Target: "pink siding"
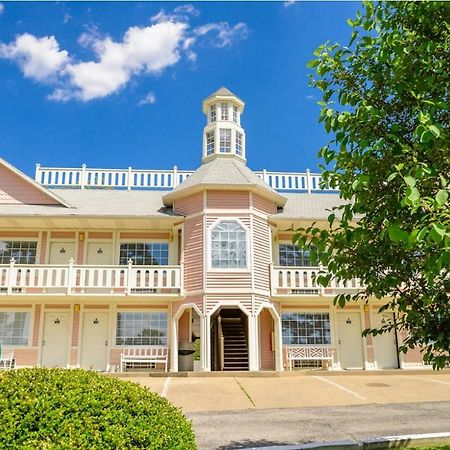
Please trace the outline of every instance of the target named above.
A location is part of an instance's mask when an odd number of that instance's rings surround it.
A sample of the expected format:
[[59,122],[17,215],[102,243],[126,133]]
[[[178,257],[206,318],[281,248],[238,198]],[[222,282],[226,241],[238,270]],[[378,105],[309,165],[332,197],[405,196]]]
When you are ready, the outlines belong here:
[[259,211],[269,214],[275,214],[277,211],[277,207],[275,203],[259,196],[260,195],[253,194],[253,203],[252,201],[253,208]]
[[[364,322],[362,325],[363,329],[372,327],[371,326],[371,324],[370,313],[369,308],[365,308],[368,310],[366,311],[364,311]],[[372,335],[368,335],[366,339],[366,342],[368,346],[371,346],[373,343],[373,339]],[[370,362],[373,362],[373,359],[372,359],[368,358],[369,363]],[[372,358],[373,358],[373,351],[372,353]]]
[[1,231],[0,234],[0,238],[21,238],[19,237],[28,238],[38,238],[38,232],[32,231]]
[[190,318],[190,312],[189,310],[185,310],[185,311],[182,315],[179,320],[178,337],[179,342],[188,342],[190,341],[189,330],[190,326],[189,322]]
[[45,307],[46,310],[51,309],[70,309],[70,305],[68,304],[46,304]]
[[77,366],[78,362],[78,349],[71,349],[70,352],[70,365],[73,366]]
[[48,234],[47,232],[43,232],[41,236],[40,250],[40,254],[39,263],[41,264],[45,264],[46,254],[47,248]]
[[38,363],[38,351],[37,349],[16,348],[14,351],[14,355],[16,362],[16,366],[36,366]]
[[30,204],[57,205],[59,203],[49,195],[39,189],[23,179],[9,169],[0,164],[0,204]]
[[224,293],[219,294],[206,294],[206,313],[208,313],[216,307],[219,302],[223,305],[229,304],[234,306],[237,302],[244,307],[249,311],[253,310],[252,309],[252,294],[248,293],[240,293],[236,294]]
[[[140,233],[142,232],[121,232],[120,235],[120,239],[134,239],[138,240],[143,239],[168,239],[169,237],[169,233],[167,232],[146,232]],[[90,233],[89,236],[91,239],[93,233]]]
[[72,338],[72,346],[77,346],[78,344],[79,335],[80,317],[80,311],[74,311],[73,316]]
[[199,192],[199,193],[191,195],[181,199],[174,202],[173,209],[176,212],[185,215],[190,215],[199,212],[203,210],[203,192]]
[[202,289],[203,285],[203,219],[201,216],[190,219],[187,219],[184,225],[184,280],[186,292],[193,291]]
[[39,345],[40,324],[41,309],[41,305],[36,305],[35,309],[33,325],[32,338],[32,345],[35,346]]
[[75,232],[65,231],[55,231],[51,232],[51,239],[75,239]]
[[111,232],[89,232],[89,239],[112,239],[113,235],[113,233]]
[[174,315],[182,305],[187,304],[195,304],[199,309],[201,312],[203,309],[203,295],[189,295],[188,293],[182,301],[172,303],[172,315]]
[[274,370],[275,366],[274,355],[274,351],[272,351],[272,341],[273,323],[273,319],[268,309],[263,309],[260,314],[259,318],[260,322],[260,344],[261,366],[261,370]]
[[270,289],[270,267],[271,257],[270,250],[271,246],[270,239],[270,229],[267,221],[259,218],[260,217],[253,217],[253,267],[254,286],[258,289],[269,291]]
[[76,255],[77,253],[77,264],[81,264],[80,265],[85,263],[84,258],[84,251],[85,247],[84,244],[84,240],[82,240],[78,239],[77,246],[78,247],[77,250]]
[[245,191],[207,191],[207,207],[213,209],[249,209],[250,204],[249,197],[249,192]]
[[241,272],[215,271],[212,268],[207,274],[207,288],[219,289],[223,288],[225,292],[229,288],[251,289],[252,285],[252,274],[249,272]]
[[86,310],[87,309],[109,309],[109,305],[104,305],[105,304],[101,305],[84,305],[84,309]]

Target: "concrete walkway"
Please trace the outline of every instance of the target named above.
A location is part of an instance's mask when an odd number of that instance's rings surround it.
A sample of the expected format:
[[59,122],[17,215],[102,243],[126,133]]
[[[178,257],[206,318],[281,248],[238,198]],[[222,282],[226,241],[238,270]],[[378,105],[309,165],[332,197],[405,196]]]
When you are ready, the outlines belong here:
[[407,434],[450,431],[450,371],[437,374],[427,371],[400,371],[394,374],[376,373],[310,373],[308,377],[303,374],[283,377],[158,377],[128,377],[127,379],[138,383],[166,397],[177,406],[181,407],[187,416],[192,419],[200,449],[228,449],[346,439],[357,439],[382,435]]

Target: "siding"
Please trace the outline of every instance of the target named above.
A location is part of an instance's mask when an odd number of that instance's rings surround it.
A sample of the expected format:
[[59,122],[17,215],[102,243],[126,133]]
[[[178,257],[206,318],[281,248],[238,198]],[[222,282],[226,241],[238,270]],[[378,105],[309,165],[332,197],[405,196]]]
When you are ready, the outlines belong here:
[[277,208],[276,204],[271,201],[268,200],[263,198],[258,195],[253,194],[252,199],[253,199],[252,204],[252,205],[254,209],[267,214],[274,214],[277,212]]
[[174,201],[173,210],[178,213],[185,215],[190,215],[199,212],[203,210],[203,192],[199,192],[199,193],[191,195],[179,200]]
[[190,291],[201,290],[203,287],[203,217],[195,217],[195,218],[186,220],[184,227],[184,282],[185,290]]
[[182,315],[179,320],[178,336],[178,340],[180,343],[183,342],[188,342],[190,341],[189,330],[189,326],[190,314],[189,310],[185,310],[185,311]]
[[274,370],[275,366],[274,362],[274,353],[272,350],[272,342],[273,320],[269,310],[263,309],[259,315],[260,327],[260,346],[261,370]]
[[227,302],[230,306],[234,306],[238,303],[242,306],[246,308],[249,313],[253,312],[252,311],[252,294],[207,294],[206,308],[206,312],[208,313],[215,308],[220,301],[222,306],[227,306]]
[[250,204],[249,197],[249,192],[243,191],[207,191],[207,207],[213,209],[249,209]]
[[258,217],[253,217],[253,272],[255,288],[268,291],[270,290],[270,264],[271,260],[270,249],[270,230],[268,222]]
[[0,164],[0,204],[25,204],[48,205],[56,205],[60,204],[54,199],[47,195],[35,186],[20,177],[7,168]]

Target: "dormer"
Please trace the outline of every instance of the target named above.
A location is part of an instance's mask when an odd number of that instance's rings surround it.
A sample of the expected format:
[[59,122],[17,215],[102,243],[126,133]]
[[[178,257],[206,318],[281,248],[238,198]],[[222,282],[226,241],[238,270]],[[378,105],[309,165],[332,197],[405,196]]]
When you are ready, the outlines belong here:
[[219,156],[224,157],[235,157],[244,162],[246,161],[245,152],[245,133],[240,123],[242,114],[244,109],[244,102],[226,88],[222,87],[203,101],[203,111],[207,118],[207,123],[204,129],[203,136],[203,153],[202,162],[206,162]]

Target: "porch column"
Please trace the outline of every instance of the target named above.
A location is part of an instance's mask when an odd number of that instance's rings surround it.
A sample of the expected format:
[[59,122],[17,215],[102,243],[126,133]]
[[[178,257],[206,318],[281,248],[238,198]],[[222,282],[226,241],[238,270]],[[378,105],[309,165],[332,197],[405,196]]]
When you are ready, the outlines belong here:
[[259,349],[258,326],[258,320],[257,316],[249,315],[248,318],[248,344],[249,366],[249,371],[259,371]]
[[278,371],[283,371],[284,369],[283,351],[282,340],[282,329],[280,317],[277,314],[277,318],[274,317],[274,330],[275,362],[275,369]]
[[199,316],[201,325],[200,329],[201,335],[200,340],[201,344],[200,347],[200,351],[201,371],[211,371],[211,363],[210,340],[210,315]]
[[171,333],[170,346],[170,372],[178,372],[178,319],[172,319]]

